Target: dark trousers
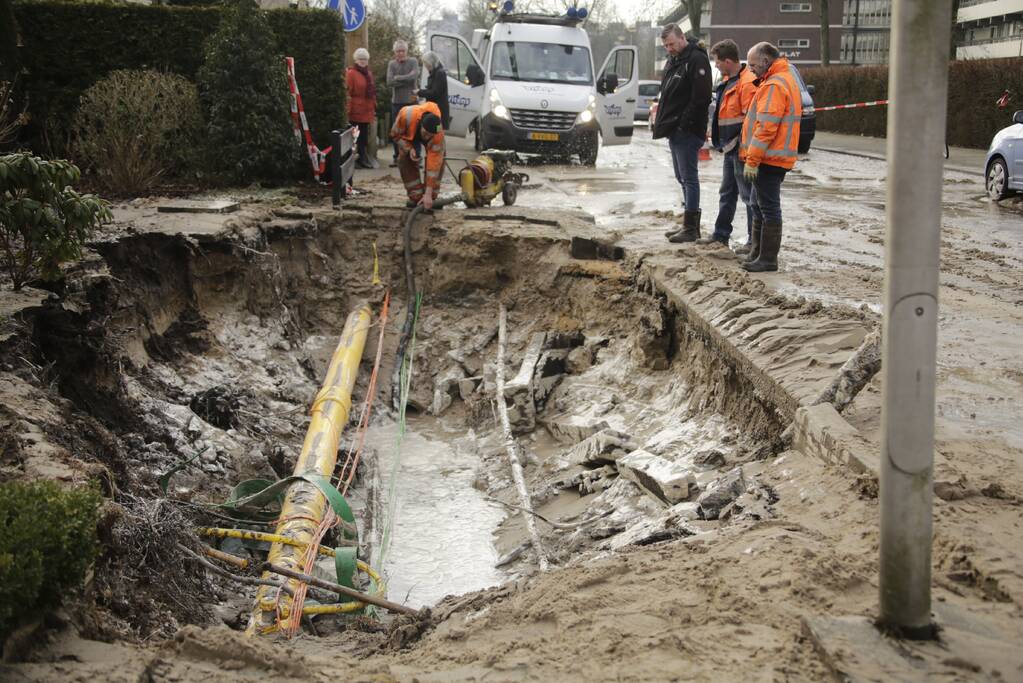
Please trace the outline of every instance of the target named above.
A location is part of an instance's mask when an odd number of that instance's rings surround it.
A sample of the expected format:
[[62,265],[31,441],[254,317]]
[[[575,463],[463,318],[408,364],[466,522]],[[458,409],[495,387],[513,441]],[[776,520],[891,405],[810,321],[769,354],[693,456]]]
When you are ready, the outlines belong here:
[[765,223],[782,224],[780,189],[788,169],[765,164],[761,164],[758,168],[758,173],[753,185],[751,196],[751,207],[755,218]]
[[[409,104],[396,104],[392,103],[391,108],[391,121],[393,126],[397,119],[399,113],[401,109]],[[392,143],[393,149],[393,157],[394,161],[397,161],[399,156],[399,149],[396,143]],[[417,156],[421,156],[421,144],[418,142],[414,142]]]
[[677,130],[668,137],[676,179],[682,187],[684,210],[694,212],[700,210],[700,192],[698,168],[698,161],[699,151],[703,145],[704,139],[687,131]]
[[732,223],[736,213],[738,200],[741,198],[745,208],[748,239],[751,229],[753,212],[750,203],[751,186],[747,183],[743,175],[744,163],[739,159],[737,148],[725,154],[723,162],[722,180],[719,192],[719,209],[714,231],[713,238],[727,243],[733,231]]
[[370,132],[370,123],[366,122],[367,123],[356,123],[359,133],[356,150],[357,152],[357,158],[365,162],[369,161],[367,152]]

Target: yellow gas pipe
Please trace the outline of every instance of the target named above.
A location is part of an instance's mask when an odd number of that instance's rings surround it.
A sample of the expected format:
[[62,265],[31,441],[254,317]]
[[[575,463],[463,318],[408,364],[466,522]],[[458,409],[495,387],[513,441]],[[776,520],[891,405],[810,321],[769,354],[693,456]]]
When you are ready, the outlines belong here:
[[[341,434],[349,418],[352,403],[351,396],[371,320],[369,304],[363,303],[349,315],[338,345],[330,362],[323,385],[311,408],[311,421],[302,450],[294,470],[295,475],[316,473],[329,478],[334,471]],[[312,483],[300,481],[288,488],[275,534],[289,539],[286,543],[272,542],[267,562],[299,572],[304,552],[326,512],[328,503],[322,492]],[[285,626],[288,619],[300,619],[302,615],[293,613],[291,596],[281,592],[277,609],[278,590],[272,587],[260,586],[246,634],[269,633]],[[288,584],[293,590],[299,584],[295,579],[289,579]],[[277,578],[275,574],[264,573],[263,579]]]

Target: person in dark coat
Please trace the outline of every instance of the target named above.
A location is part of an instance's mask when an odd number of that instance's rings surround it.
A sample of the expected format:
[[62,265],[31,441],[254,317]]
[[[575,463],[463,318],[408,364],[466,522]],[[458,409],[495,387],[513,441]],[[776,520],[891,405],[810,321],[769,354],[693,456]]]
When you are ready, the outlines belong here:
[[664,72],[657,109],[651,111],[652,138],[656,139],[667,138],[671,152],[675,174],[683,192],[684,211],[682,228],[665,233],[670,242],[693,242],[700,238],[700,194],[698,164],[698,154],[705,141],[711,100],[712,79],[709,58],[706,52],[698,43],[689,41],[676,24],[667,24],[660,35],[669,56]]
[[441,111],[443,130],[449,129],[451,120],[448,93],[447,74],[437,54],[431,51],[422,54],[422,62],[428,72],[428,78],[426,87],[418,91],[418,96],[429,102],[434,102]]

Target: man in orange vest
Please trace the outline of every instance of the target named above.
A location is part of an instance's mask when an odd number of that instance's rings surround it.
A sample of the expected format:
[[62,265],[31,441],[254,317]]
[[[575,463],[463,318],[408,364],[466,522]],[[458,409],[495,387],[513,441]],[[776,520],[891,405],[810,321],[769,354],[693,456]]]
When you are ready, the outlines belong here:
[[747,238],[751,232],[752,220],[752,210],[750,206],[750,187],[743,175],[743,166],[739,159],[739,145],[743,119],[750,106],[756,91],[756,78],[752,71],[740,62],[738,45],[732,40],[725,39],[712,46],[710,53],[719,71],[724,77],[717,89],[716,106],[712,120],[712,144],[715,149],[724,153],[722,182],[719,191],[719,208],[713,235],[695,240],[697,244],[719,247],[728,245],[733,229],[732,223],[740,196],[746,209]]
[[782,219],[780,195],[781,185],[787,172],[793,168],[796,162],[802,112],[801,95],[797,79],[789,63],[771,43],[761,42],[751,48],[747,56],[747,64],[760,81],[758,89],[744,120],[740,145],[740,157],[744,162],[744,177],[752,184],[751,203],[753,214],[751,249],[741,267],[750,272],[776,271],[782,235]]
[[[399,150],[398,167],[409,198],[408,209],[420,204],[426,209],[431,209],[440,187],[445,153],[444,135],[441,122],[441,113],[436,103],[428,102],[422,104],[410,105],[400,109],[391,130],[391,137]],[[422,146],[426,156],[424,175],[420,178],[419,167],[420,156],[416,151],[417,144]]]

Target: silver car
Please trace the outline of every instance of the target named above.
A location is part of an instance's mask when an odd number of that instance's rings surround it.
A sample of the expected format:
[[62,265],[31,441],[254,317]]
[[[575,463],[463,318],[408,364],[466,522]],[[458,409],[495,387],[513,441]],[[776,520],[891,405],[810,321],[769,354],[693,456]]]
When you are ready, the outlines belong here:
[[635,112],[634,119],[640,121],[649,119],[650,107],[652,101],[656,99],[659,94],[660,88],[660,81],[652,80],[640,80]]
[[1004,198],[1014,191],[1023,191],[1023,110],[1015,112],[1012,119],[1013,124],[999,131],[993,138],[987,154],[985,167],[986,187],[989,197],[996,201]]

